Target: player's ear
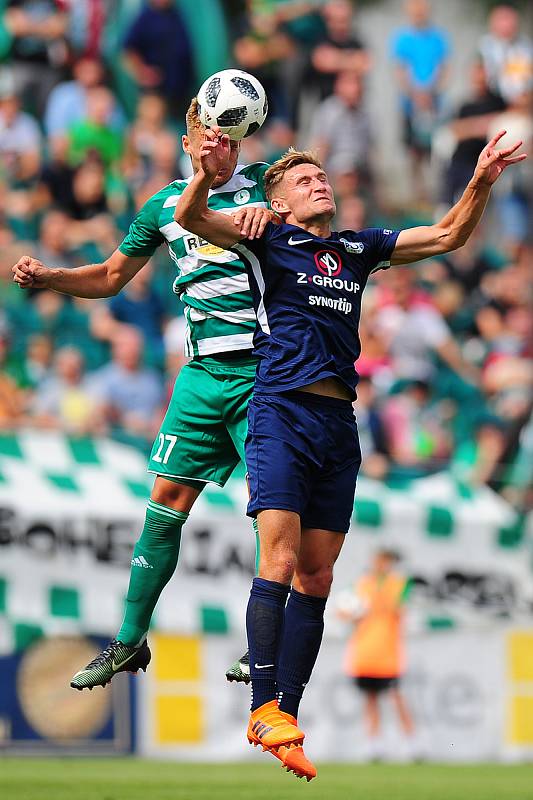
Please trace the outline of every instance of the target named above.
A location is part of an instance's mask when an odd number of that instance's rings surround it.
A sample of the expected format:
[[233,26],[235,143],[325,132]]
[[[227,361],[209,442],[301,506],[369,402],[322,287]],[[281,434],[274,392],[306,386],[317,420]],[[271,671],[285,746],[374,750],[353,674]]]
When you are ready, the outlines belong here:
[[190,154],[190,141],[188,135],[184,134],[186,135],[182,135],[181,139],[182,147],[183,151],[187,154]]
[[288,207],[286,201],[282,198],[277,197],[273,197],[271,201],[271,206],[272,210],[279,214],[288,213],[290,209]]

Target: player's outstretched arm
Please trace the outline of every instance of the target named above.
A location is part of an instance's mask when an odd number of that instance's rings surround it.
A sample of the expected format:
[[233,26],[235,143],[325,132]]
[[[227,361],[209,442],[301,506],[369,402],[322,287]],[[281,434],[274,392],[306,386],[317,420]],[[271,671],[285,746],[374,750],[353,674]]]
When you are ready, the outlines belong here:
[[220,134],[220,128],[207,129],[200,153],[201,167],[178,200],[173,219],[187,230],[207,240],[212,244],[224,248],[230,247],[245,237],[239,227],[231,216],[209,209],[207,203],[209,190],[221,168],[225,167],[228,161],[230,144],[229,136]]
[[83,298],[100,298],[114,296],[148,261],[149,256],[137,257],[126,256],[117,249],[107,260],[99,264],[95,264],[69,269],[48,267],[38,260],[28,255],[23,255],[12,268],[13,279],[22,289],[37,288],[49,289],[60,293]]
[[452,251],[464,245],[479,222],[489,197],[492,186],[506,168],[522,161],[526,158],[526,154],[513,155],[522,144],[521,140],[501,150],[495,149],[498,142],[507,132],[502,130],[490,140],[479,156],[475,171],[461,198],[439,222],[431,226],[422,226],[404,230],[399,234],[390,264],[404,264]]

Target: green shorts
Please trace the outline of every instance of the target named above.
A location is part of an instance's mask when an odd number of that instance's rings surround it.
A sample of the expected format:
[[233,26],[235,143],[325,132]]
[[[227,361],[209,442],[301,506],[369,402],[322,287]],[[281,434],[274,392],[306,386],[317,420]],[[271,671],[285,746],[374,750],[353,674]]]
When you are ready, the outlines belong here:
[[247,431],[247,408],[254,386],[256,359],[248,356],[219,359],[215,357],[203,357],[194,359],[184,366],[177,377],[172,396],[159,433],[154,443],[148,465],[148,471],[172,479],[205,483],[211,482],[223,487],[240,460],[244,461],[244,447]]

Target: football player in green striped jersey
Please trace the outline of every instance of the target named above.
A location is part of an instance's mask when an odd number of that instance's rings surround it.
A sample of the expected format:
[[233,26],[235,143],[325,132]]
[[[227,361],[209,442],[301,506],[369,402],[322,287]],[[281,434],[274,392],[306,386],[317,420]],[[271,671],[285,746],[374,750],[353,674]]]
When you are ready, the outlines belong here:
[[[177,376],[173,394],[150,456],[148,468],[156,477],[146,513],[144,526],[133,553],[124,620],[116,637],[101,654],[72,678],[71,687],[80,689],[107,684],[117,672],[146,669],[151,657],[146,638],[152,614],[162,590],[172,576],[177,564],[182,528],[193,505],[207,482],[223,486],[240,460],[244,461],[244,445],[247,427],[247,407],[255,378],[255,361],[252,350],[255,316],[245,266],[237,253],[214,246],[185,230],[173,218],[177,201],[191,179],[174,181],[151,197],[138,212],[119,248],[104,262],[70,269],[48,267],[30,256],[23,256],[13,268],[14,280],[22,288],[46,288],[77,297],[98,298],[115,295],[145,265],[160,244],[166,244],[177,271],[173,288],[184,304],[187,327],[186,353],[191,359]],[[209,205],[215,210],[231,214],[242,236],[260,235],[271,216],[264,192],[263,176],[269,164],[238,165],[239,143],[233,141],[228,165],[219,172],[210,192]],[[197,101],[193,100],[186,116],[187,132],[182,141],[183,150],[190,155],[194,173],[199,169],[199,154],[205,130],[199,119]],[[227,679],[249,681],[246,655],[228,669]]]

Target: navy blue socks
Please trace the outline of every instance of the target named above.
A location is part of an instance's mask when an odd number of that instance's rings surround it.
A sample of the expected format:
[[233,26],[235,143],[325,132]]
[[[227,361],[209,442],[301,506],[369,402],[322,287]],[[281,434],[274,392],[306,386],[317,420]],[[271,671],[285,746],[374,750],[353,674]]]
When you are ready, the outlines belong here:
[[279,652],[283,631],[286,601],[290,586],[256,577],[253,580],[247,609],[246,622],[250,660],[250,670],[252,685],[251,711],[276,698],[276,676]]
[[324,613],[327,599],[303,594],[292,588],[286,606],[282,641],[277,672],[277,688],[280,710],[297,717],[299,705],[304,689],[310,678],[320,649],[324,626]]

